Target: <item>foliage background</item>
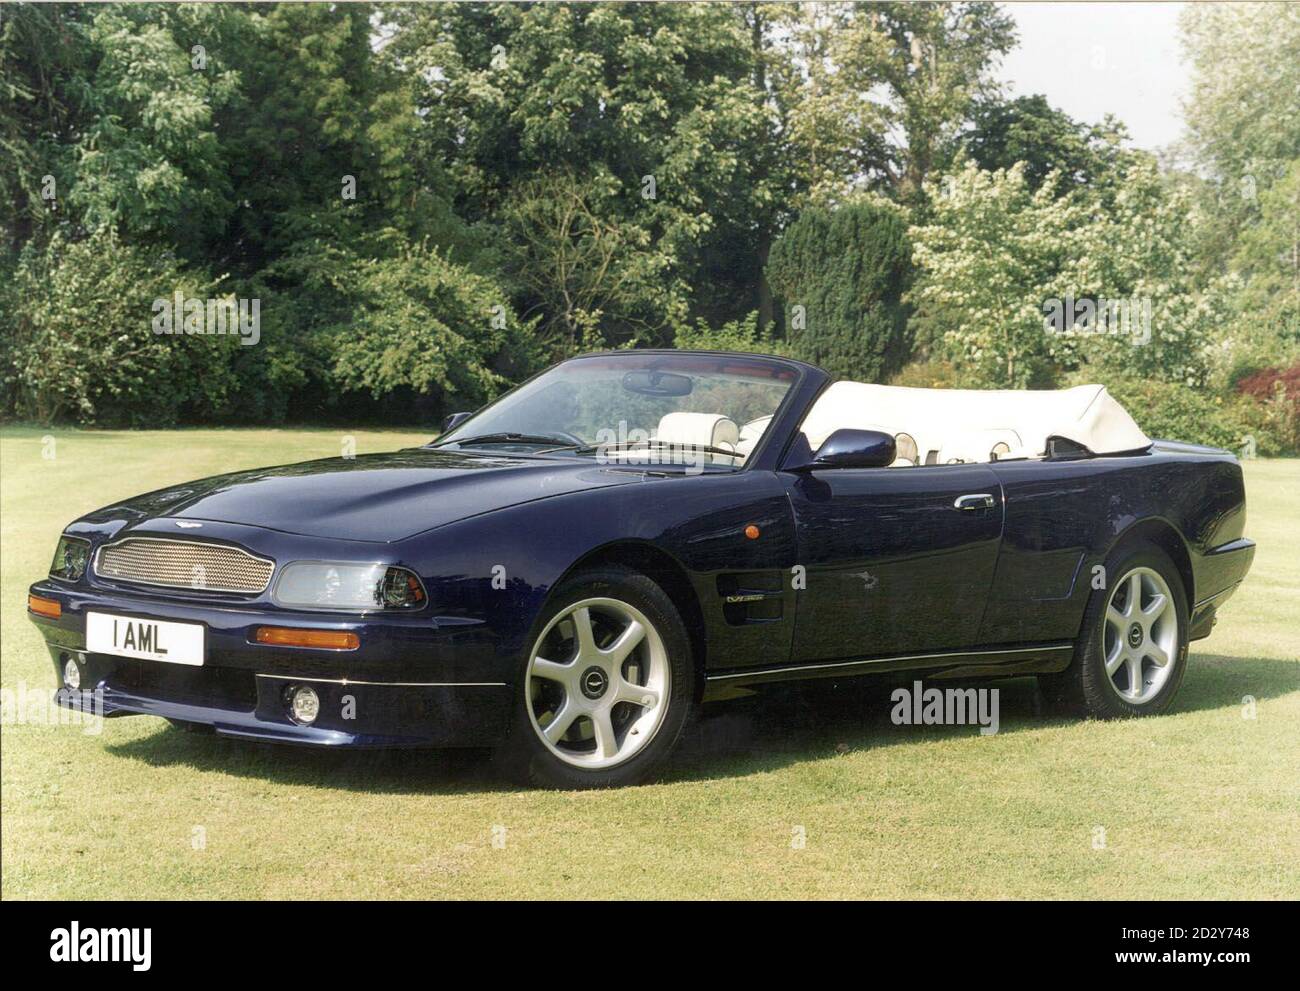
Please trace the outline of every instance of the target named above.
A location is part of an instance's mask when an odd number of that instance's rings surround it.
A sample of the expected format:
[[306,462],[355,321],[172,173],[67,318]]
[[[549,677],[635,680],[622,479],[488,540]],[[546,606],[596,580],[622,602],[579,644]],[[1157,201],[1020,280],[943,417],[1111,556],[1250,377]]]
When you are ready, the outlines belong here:
[[[960,3],[0,5],[0,415],[21,420],[107,425],[369,421],[421,422],[480,404],[544,363],[596,346],[710,346],[775,351],[820,362],[841,377],[1018,389],[1104,381],[1152,432],[1270,454],[1296,450],[1300,329],[1300,6],[1285,4],[1188,4],[1181,29],[1192,76],[1184,140],[1159,159],[1133,148],[1117,121],[1085,126],[1035,96],[1009,99],[992,80],[999,59],[1016,44],[1012,19],[997,4]],[[225,337],[154,337],[150,304],[179,290],[188,296],[260,299],[261,340],[252,348]],[[1046,333],[1044,303],[1061,298],[1150,300],[1152,340],[1139,346],[1120,334]]]

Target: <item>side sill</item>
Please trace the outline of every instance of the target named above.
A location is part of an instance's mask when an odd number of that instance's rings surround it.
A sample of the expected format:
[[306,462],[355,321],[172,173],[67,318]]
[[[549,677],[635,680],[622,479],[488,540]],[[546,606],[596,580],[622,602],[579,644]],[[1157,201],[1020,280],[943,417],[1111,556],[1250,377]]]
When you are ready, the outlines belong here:
[[847,677],[914,669],[936,669],[939,677],[984,677],[1056,672],[1067,668],[1073,656],[1074,643],[1066,642],[1026,647],[983,649],[898,655],[823,663],[789,665],[743,670],[726,670],[706,674],[706,700],[710,697],[712,689],[782,681],[793,681],[835,677]]

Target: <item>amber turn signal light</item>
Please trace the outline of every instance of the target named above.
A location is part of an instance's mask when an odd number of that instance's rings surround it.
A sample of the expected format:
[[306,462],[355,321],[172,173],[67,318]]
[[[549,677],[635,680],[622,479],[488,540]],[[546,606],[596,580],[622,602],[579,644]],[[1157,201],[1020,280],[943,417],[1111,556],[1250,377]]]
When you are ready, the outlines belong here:
[[358,648],[360,643],[359,638],[354,632],[274,627],[258,627],[254,636],[258,643],[281,646],[305,647],[323,649],[350,650]]
[[27,602],[28,609],[34,613],[51,618],[57,619],[61,617],[61,605],[58,601],[44,598],[29,594]]
[[752,524],[745,526],[744,534],[747,539],[758,539],[761,532],[758,526]]

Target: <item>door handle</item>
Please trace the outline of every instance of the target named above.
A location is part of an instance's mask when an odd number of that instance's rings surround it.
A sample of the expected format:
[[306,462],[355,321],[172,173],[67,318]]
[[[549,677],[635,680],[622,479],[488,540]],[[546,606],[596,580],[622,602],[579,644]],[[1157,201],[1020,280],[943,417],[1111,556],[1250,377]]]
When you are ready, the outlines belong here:
[[958,497],[953,504],[954,508],[963,511],[971,511],[979,509],[990,509],[994,507],[995,501],[992,494],[984,493],[969,494]]

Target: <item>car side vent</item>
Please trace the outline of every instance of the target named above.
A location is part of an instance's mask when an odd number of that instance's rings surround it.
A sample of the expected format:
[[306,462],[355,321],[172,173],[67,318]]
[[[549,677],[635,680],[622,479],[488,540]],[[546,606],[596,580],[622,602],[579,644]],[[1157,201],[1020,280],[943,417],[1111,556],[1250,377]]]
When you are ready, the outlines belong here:
[[784,618],[784,596],[783,581],[786,573],[779,571],[765,571],[721,574],[717,578],[717,590],[722,603],[723,614],[727,624],[734,625],[779,621]]

